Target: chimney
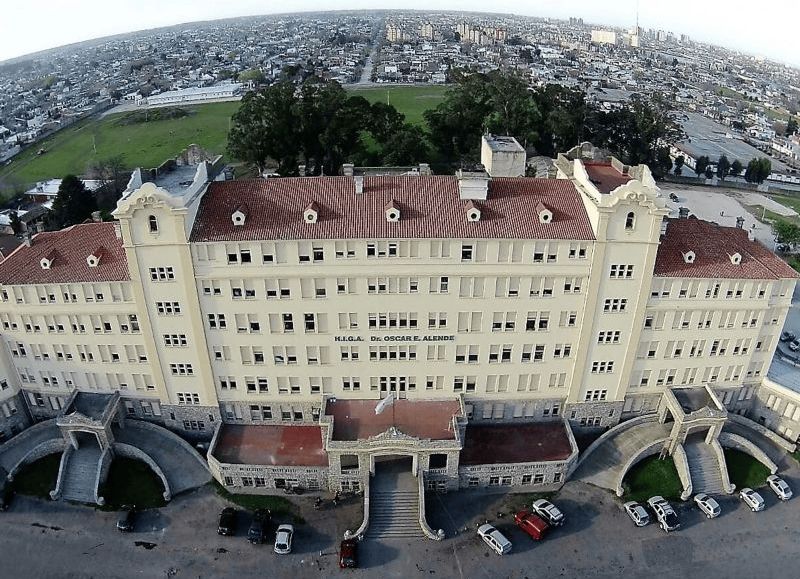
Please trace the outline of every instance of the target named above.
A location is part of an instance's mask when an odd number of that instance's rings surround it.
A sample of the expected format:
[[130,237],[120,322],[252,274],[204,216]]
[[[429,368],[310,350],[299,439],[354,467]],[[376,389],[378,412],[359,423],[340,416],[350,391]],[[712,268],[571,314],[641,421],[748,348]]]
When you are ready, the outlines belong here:
[[32,247],[32,235],[30,230],[27,230],[23,232],[23,238],[22,240],[24,244],[28,247]]
[[306,175],[306,165],[302,164],[298,166],[298,175],[301,177],[305,177]]
[[432,175],[431,168],[430,170],[430,165],[427,163],[420,163],[419,166],[419,174],[423,176],[428,176]]
[[470,169],[460,169],[455,173],[458,181],[459,193],[461,199],[473,199],[486,200],[488,196],[488,187],[490,178],[483,165],[478,165]]
[[114,227],[115,235],[117,239],[121,239],[122,237],[121,226],[121,222],[117,221],[113,222]]
[[98,223],[102,222],[101,214],[100,211],[93,211],[91,214],[91,218],[93,222]]
[[689,215],[689,208],[685,207],[679,207],[679,218],[682,219],[688,219]]
[[355,193],[358,194],[362,194],[364,190],[364,177],[362,176],[354,176],[353,179],[354,179]]
[[746,220],[742,217],[740,216],[736,218],[736,227],[742,229],[743,229],[744,221]]
[[346,163],[342,165],[342,172],[343,176],[350,177],[354,176],[354,165],[351,163]]

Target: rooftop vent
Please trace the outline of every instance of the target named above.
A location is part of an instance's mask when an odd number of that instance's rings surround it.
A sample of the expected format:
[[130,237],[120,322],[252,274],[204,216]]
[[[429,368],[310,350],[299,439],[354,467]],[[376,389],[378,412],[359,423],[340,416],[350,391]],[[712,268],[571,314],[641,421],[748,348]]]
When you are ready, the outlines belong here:
[[308,205],[304,211],[304,221],[307,223],[312,224],[317,222],[319,213],[319,206],[315,203],[317,202],[313,202]]
[[246,204],[239,204],[235,209],[231,215],[231,219],[234,226],[241,226],[245,223],[247,216],[248,212],[248,208]]

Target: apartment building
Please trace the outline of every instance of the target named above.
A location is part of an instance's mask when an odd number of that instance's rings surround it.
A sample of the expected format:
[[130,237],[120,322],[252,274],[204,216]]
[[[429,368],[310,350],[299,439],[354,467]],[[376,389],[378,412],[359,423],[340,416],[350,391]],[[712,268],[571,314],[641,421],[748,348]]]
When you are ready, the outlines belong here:
[[[0,318],[7,358],[5,399],[24,402],[34,421],[58,414],[73,389],[119,393],[126,416],[157,422],[190,437],[213,438],[208,461],[214,474],[227,488],[256,493],[291,485],[348,490],[362,488],[384,456],[411,456],[413,471],[434,488],[481,486],[560,487],[578,457],[573,430],[613,426],[625,418],[655,411],[663,392],[677,385],[714,387],[731,411],[748,413],[774,352],[795,284],[795,272],[740,230],[693,219],[671,219],[647,166],[627,167],[585,145],[557,158],[554,179],[507,177],[501,171],[463,170],[452,176],[411,175],[303,177],[245,181],[215,181],[216,163],[179,164],[156,176],[137,171],[115,213],[116,223],[87,223],[58,232],[37,234],[0,265]],[[504,147],[485,146],[486,156]]]

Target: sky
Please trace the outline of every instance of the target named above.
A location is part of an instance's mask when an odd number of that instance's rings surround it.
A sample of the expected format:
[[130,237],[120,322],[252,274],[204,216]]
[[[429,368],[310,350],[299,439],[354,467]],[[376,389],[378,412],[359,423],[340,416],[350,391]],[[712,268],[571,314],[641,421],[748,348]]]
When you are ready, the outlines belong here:
[[104,36],[194,21],[285,12],[369,9],[401,9],[487,11],[559,18],[582,17],[585,22],[629,27],[635,24],[638,1],[640,26],[688,34],[693,38],[800,66],[800,52],[793,41],[800,21],[800,2],[796,0],[648,0],[571,0],[567,3],[548,0],[408,0],[396,1],[374,0],[292,0],[288,2],[264,0],[4,0],[0,16],[0,61],[45,49]]

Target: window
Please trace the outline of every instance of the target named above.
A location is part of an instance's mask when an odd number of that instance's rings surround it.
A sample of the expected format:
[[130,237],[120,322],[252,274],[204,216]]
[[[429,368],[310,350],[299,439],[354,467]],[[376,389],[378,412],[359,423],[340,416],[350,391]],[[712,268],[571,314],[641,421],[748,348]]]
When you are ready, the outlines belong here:
[[163,335],[165,346],[170,347],[187,346],[187,338],[185,334],[165,334]]
[[173,281],[175,278],[174,271],[173,267],[150,267],[149,271],[152,281]]
[[603,311],[613,313],[624,312],[626,308],[628,300],[623,298],[621,299],[613,298],[615,299],[605,299]]
[[461,257],[461,261],[473,261],[474,250],[473,245],[469,244],[462,244]]
[[181,376],[193,376],[193,369],[192,364],[186,363],[174,363],[169,365],[170,369],[172,375]]
[[200,405],[199,395],[197,393],[193,393],[177,392],[178,405]]
[[149,229],[150,233],[158,233],[159,230],[158,223],[156,216],[152,215],[150,215],[148,219]]
[[585,394],[585,402],[594,401],[605,401],[607,397],[607,390],[588,390]]
[[633,212],[629,212],[626,217],[625,228],[627,230],[633,230],[635,226],[635,213]]
[[618,265],[614,264],[616,265],[611,265],[610,272],[610,277],[618,279],[625,278],[629,279],[633,277],[634,265]]
[[156,302],[156,308],[159,315],[177,315],[181,313],[181,310],[179,302]]
[[293,317],[291,313],[284,313],[282,314],[283,332],[290,333],[294,331]]
[[227,325],[226,323],[225,314],[213,314],[208,314],[209,329],[226,329]]
[[597,344],[618,344],[620,341],[620,331],[601,331],[598,335]]
[[614,361],[592,361],[591,373],[612,373],[614,366]]

